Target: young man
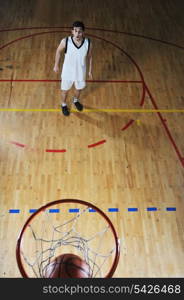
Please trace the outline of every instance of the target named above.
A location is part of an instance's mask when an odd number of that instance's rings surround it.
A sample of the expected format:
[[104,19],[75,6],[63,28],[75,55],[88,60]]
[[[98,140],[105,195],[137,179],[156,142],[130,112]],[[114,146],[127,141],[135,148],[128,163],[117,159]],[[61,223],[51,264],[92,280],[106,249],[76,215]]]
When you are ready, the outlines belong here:
[[72,30],[72,36],[67,37],[62,39],[57,49],[55,59],[54,72],[59,73],[59,64],[62,50],[65,50],[65,56],[61,76],[62,103],[61,106],[62,111],[65,116],[69,116],[70,112],[66,102],[68,92],[71,88],[74,83],[75,89],[73,102],[78,111],[82,111],[84,106],[80,103],[79,99],[81,92],[86,86],[86,71],[87,67],[86,64],[87,56],[89,59],[89,78],[92,79],[92,45],[89,39],[84,37],[84,32],[85,28],[82,22],[77,21],[73,23]]

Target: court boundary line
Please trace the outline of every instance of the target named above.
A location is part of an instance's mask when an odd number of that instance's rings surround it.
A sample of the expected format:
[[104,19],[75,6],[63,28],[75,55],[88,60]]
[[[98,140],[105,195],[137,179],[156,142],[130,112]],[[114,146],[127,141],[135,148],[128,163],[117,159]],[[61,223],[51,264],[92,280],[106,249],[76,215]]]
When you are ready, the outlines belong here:
[[[175,206],[167,206],[163,208],[160,208],[155,206],[152,206],[143,208],[137,207],[128,207],[121,209],[118,207],[110,207],[105,210],[106,212],[113,213],[138,212],[142,211],[147,212],[157,212],[155,213],[162,212],[173,212],[177,211],[177,207]],[[8,214],[21,214],[22,212],[25,213],[25,211],[19,208],[20,209],[14,208],[15,209],[10,208],[10,209],[3,210],[4,214],[6,210]],[[48,209],[48,212],[52,214],[55,213],[66,213],[59,209]],[[74,207],[67,210],[68,213],[77,213],[81,210],[79,209]],[[39,209],[33,208],[29,209],[26,211],[30,213],[34,213]],[[89,208],[88,211],[90,213],[94,213],[97,212],[93,209]]]
[[[117,34],[121,34],[128,35],[128,36],[141,38],[153,41],[154,42],[158,42],[169,46],[176,47],[182,50],[184,50],[184,47],[177,44],[173,43],[160,39],[155,38],[148,36],[140,34],[128,32],[115,30],[108,29],[102,28],[98,28],[90,27],[86,26],[86,30],[94,30],[104,32],[108,32]],[[72,27],[66,26],[51,26],[49,27],[29,27],[11,28],[0,28],[0,32],[5,32],[29,30],[39,30],[46,29],[44,30],[51,29],[67,29],[71,31]]]

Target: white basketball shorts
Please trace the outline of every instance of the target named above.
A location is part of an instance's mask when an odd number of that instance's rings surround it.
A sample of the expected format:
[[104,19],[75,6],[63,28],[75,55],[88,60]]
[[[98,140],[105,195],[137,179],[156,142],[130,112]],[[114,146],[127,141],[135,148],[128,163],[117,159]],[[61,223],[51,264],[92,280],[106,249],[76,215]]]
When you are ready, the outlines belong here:
[[85,88],[86,84],[86,82],[84,81],[75,81],[61,80],[61,90],[68,91],[70,88],[71,90],[72,85],[74,84],[76,89],[79,90],[81,90]]

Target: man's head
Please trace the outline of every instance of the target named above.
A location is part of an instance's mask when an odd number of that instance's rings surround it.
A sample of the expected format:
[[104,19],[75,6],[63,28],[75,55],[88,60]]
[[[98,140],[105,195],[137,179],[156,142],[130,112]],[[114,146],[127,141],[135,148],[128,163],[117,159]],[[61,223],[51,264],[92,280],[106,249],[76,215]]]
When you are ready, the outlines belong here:
[[81,40],[79,39],[83,38],[85,29],[85,27],[83,23],[79,21],[75,21],[72,26],[72,33],[75,38]]

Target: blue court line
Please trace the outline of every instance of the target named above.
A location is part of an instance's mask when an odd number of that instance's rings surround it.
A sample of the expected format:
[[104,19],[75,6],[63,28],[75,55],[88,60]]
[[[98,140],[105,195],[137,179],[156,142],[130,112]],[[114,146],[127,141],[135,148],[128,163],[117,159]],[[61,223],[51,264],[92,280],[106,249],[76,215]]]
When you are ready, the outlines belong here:
[[169,211],[176,211],[176,207],[167,207],[166,210]]
[[70,214],[71,213],[75,213],[79,212],[79,209],[69,209]]
[[20,213],[20,209],[9,209],[9,213]]
[[149,207],[148,206],[147,211],[157,211],[157,208],[155,207]]
[[[52,213],[59,213],[60,211],[60,209],[49,209],[49,211],[47,212]],[[30,208],[29,213],[33,213],[37,211],[37,209],[31,209]]]
[[[9,211],[8,212],[12,214],[17,214],[21,212],[21,210],[19,209],[9,209]],[[149,211],[162,211],[159,208],[155,207],[147,207],[146,210]],[[107,211],[110,212],[120,212],[119,208],[108,208]],[[81,210],[77,208],[73,208],[68,210],[71,213],[77,213]],[[166,211],[176,211],[176,207],[167,207],[163,209]],[[49,209],[48,212],[51,213],[59,213],[60,211],[60,209]],[[140,209],[136,208],[127,208],[128,212],[136,212]],[[36,209],[29,209],[29,213],[34,213],[38,210]],[[96,210],[92,208],[89,208],[88,211],[91,212],[96,212]],[[121,212],[123,211],[122,209]]]
[[96,210],[92,208],[88,208],[90,209],[87,211],[92,212],[96,212]]
[[134,212],[138,211],[138,208],[128,208],[128,211]]
[[30,209],[29,212],[32,213],[36,212],[38,210],[36,209]]
[[60,211],[60,209],[49,209],[49,213],[59,213]]
[[108,208],[108,212],[119,212],[119,209],[117,208]]

